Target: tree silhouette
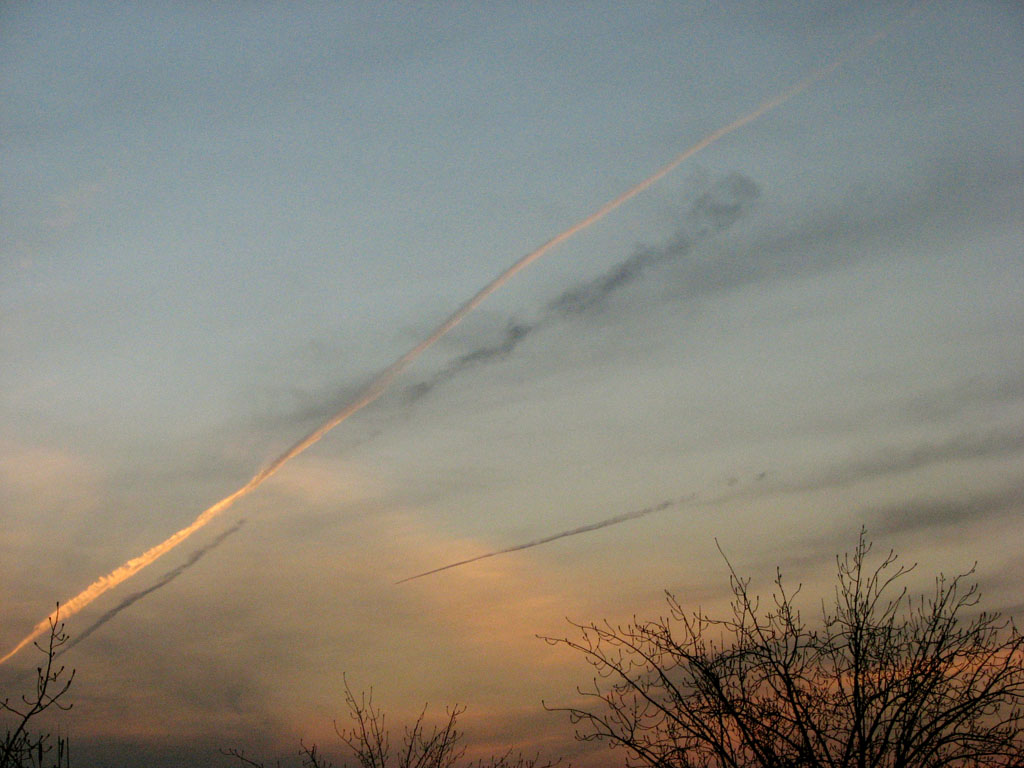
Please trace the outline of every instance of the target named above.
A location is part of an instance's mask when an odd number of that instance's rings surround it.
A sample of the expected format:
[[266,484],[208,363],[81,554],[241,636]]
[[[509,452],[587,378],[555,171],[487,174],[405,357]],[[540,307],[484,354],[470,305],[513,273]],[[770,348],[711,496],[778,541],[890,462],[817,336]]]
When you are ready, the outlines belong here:
[[[514,768],[554,768],[560,761],[542,763],[539,759],[526,757],[511,750],[484,760],[469,762],[463,760],[466,750],[463,740],[464,733],[457,728],[458,719],[466,710],[460,705],[449,708],[441,724],[428,727],[426,706],[412,724],[405,726],[401,742],[393,741],[385,712],[373,703],[373,690],[355,695],[345,678],[345,700],[349,716],[349,725],[343,728],[335,721],[334,728],[339,738],[360,768]],[[301,744],[302,765],[311,768],[333,768],[333,764],[325,758],[316,745]],[[249,757],[240,749],[229,749],[222,752],[253,768],[265,768],[265,763]]]
[[833,599],[822,603],[820,623],[814,629],[804,622],[794,601],[800,590],[787,592],[777,571],[772,601],[764,606],[749,590],[750,579],[740,578],[729,563],[733,615],[718,619],[687,610],[668,592],[669,616],[625,625],[576,624],[581,639],[546,638],[582,653],[597,672],[592,689],[578,691],[590,704],[552,709],[568,712],[579,740],[600,741],[626,749],[628,766],[739,768],[797,766],[839,768],[988,768],[1024,766],[1024,639],[1012,621],[994,613],[978,612],[978,587],[965,583],[975,570],[949,579],[939,575],[932,594],[913,597],[898,583],[912,568],[901,566],[892,551],[873,568],[866,563],[871,547],[863,530],[853,553],[837,558],[838,578]]
[[0,699],[0,713],[12,721],[5,729],[5,734],[0,744],[0,768],[43,768],[48,765],[58,768],[65,768],[70,763],[67,739],[59,737],[54,741],[48,732],[33,732],[33,725],[38,716],[50,709],[68,710],[73,705],[64,703],[62,699],[70,688],[75,673],[73,669],[65,676],[65,666],[56,666],[55,659],[68,637],[64,632],[64,624],[58,620],[60,607],[59,603],[50,621],[48,641],[44,644],[39,642],[33,643],[45,657],[45,662],[36,669],[37,677],[34,692],[20,697],[20,701],[11,702],[9,698]]

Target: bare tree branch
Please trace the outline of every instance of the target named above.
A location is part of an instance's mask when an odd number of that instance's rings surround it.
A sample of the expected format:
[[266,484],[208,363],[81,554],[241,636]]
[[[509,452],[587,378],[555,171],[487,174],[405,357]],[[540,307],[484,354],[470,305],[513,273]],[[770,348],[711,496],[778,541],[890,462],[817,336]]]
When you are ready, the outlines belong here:
[[673,595],[667,594],[668,616],[616,627],[606,624],[574,624],[579,638],[545,638],[579,652],[596,672],[592,688],[582,691],[584,705],[550,708],[567,712],[579,739],[600,741],[625,750],[627,766],[766,768],[777,766],[818,766],[830,768],[1008,768],[1024,764],[1024,640],[1012,621],[997,614],[977,613],[978,587],[967,582],[974,570],[951,578],[940,576],[931,595],[911,598],[899,581],[911,571],[891,550],[876,567],[868,566],[871,547],[863,530],[854,551],[837,559],[837,583],[831,604],[823,603],[817,628],[805,624],[796,601],[801,589],[787,590],[778,571],[770,603],[750,593],[749,584],[725,557],[733,599],[731,615],[721,619],[686,610]]
[[75,673],[73,669],[65,676],[66,667],[56,665],[55,660],[61,649],[69,640],[59,619],[60,607],[59,602],[51,618],[48,638],[45,643],[35,642],[35,646],[46,658],[38,668],[34,693],[22,695],[19,703],[11,703],[9,698],[0,699],[0,714],[13,715],[13,726],[8,726],[0,745],[0,768],[43,768],[47,763],[55,768],[65,768],[69,762],[69,748],[67,740],[59,736],[53,741],[50,733],[31,733],[32,722],[40,715],[50,709],[68,711],[72,705],[63,701],[71,686]]

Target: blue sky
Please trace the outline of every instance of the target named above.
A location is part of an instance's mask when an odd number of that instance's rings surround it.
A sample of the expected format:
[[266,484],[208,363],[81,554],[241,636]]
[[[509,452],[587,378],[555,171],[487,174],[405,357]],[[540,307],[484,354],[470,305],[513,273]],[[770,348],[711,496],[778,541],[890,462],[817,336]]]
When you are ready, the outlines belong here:
[[[426,701],[467,703],[471,738],[576,752],[568,725],[539,706],[569,696],[588,669],[534,637],[566,632],[564,620],[658,614],[665,587],[714,607],[728,586],[715,537],[740,569],[767,583],[777,565],[809,585],[827,585],[834,554],[852,547],[860,526],[931,574],[978,565],[988,607],[1019,611],[1024,400],[1023,12],[1016,2],[935,2],[921,6],[877,44],[778,109],[709,147],[651,189],[526,269],[409,369],[386,396],[337,429],[194,539],[69,621],[71,636],[183,563],[190,566],[69,651],[79,704],[68,717],[82,759],[122,765],[208,759],[217,746],[290,749],[298,735],[329,735],[343,671],[401,715]],[[317,424],[505,267],[692,145],[905,14],[891,3],[400,4],[6,4],[0,18],[0,443],[0,642],[12,647],[53,605],[189,522]],[[396,587],[392,582],[421,570],[691,494],[694,500],[654,515]],[[243,517],[246,524],[197,561],[188,558]],[[560,311],[560,296],[598,295],[583,312]],[[2,683],[32,659],[19,656],[0,670]],[[510,328],[528,329],[505,349]]]

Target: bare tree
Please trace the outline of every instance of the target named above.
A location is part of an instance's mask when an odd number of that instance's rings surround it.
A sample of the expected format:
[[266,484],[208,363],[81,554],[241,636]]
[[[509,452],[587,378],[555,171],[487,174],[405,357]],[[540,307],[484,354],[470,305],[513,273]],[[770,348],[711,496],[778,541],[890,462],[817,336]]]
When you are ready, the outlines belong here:
[[50,622],[48,641],[44,644],[36,641],[35,646],[45,657],[45,662],[37,668],[35,692],[21,696],[14,704],[6,697],[0,700],[0,712],[13,722],[6,727],[4,737],[0,744],[0,768],[43,768],[48,765],[58,768],[66,768],[69,764],[68,740],[58,736],[55,741],[48,732],[34,732],[33,727],[38,716],[50,709],[67,710],[73,705],[61,701],[70,688],[75,673],[73,669],[65,676],[65,666],[56,666],[55,659],[60,649],[68,640],[63,623],[59,621],[59,603]]
[[428,731],[425,725],[426,706],[411,726],[406,726],[402,745],[393,750],[384,712],[373,704],[373,691],[355,696],[345,680],[345,697],[352,724],[349,728],[340,728],[335,722],[335,730],[341,740],[350,750],[361,768],[451,768],[464,756],[465,748],[461,743],[463,734],[456,727],[457,720],[466,708],[458,705],[447,710],[446,721]]
[[626,749],[628,765],[730,768],[800,766],[838,768],[988,768],[1024,766],[1024,639],[1012,621],[995,613],[977,612],[978,588],[965,582],[975,570],[950,579],[940,576],[931,595],[911,597],[899,581],[912,569],[899,565],[892,551],[873,568],[866,563],[871,547],[863,530],[854,553],[837,558],[838,581],[833,598],[822,602],[820,624],[811,629],[794,603],[799,591],[787,592],[777,571],[772,601],[763,607],[729,563],[733,615],[719,619],[687,610],[668,592],[669,616],[625,625],[577,624],[581,639],[546,638],[581,652],[597,672],[592,689],[578,691],[592,704],[554,709],[568,712],[579,740],[600,741]]
[[[538,758],[527,758],[510,750],[504,754],[473,762],[462,762],[465,755],[464,733],[457,728],[457,720],[466,710],[464,706],[457,705],[446,710],[446,715],[439,725],[427,726],[427,706],[423,708],[413,724],[404,727],[402,741],[393,743],[385,712],[373,703],[373,690],[355,695],[345,679],[345,701],[349,715],[349,725],[345,728],[334,722],[334,730],[360,768],[455,768],[461,764],[465,768],[554,768],[560,761],[541,763]],[[310,768],[334,768],[318,750],[317,746],[302,743],[300,754],[303,766]],[[222,752],[253,768],[265,768],[264,764],[247,756],[240,749],[229,749]]]

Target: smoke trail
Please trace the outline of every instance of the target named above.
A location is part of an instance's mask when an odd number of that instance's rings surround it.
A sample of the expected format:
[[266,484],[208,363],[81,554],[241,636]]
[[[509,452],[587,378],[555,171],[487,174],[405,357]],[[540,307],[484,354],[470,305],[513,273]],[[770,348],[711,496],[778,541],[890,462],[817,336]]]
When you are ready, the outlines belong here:
[[641,248],[597,277],[566,290],[548,302],[539,318],[530,323],[513,317],[509,320],[499,341],[489,345],[483,345],[450,361],[446,366],[426,380],[410,386],[407,391],[408,401],[415,402],[439,385],[447,382],[469,369],[507,357],[533,333],[563,319],[597,311],[606,305],[611,296],[639,279],[649,270],[665,263],[678,261],[688,254],[701,238],[726,229],[736,222],[760,195],[760,190],[754,182],[743,175],[734,173],[714,185],[712,189],[698,197],[685,215],[686,223],[663,248]]
[[630,512],[617,515],[603,520],[564,531],[525,543],[490,552],[433,569],[396,581],[396,585],[437,573],[481,560],[504,554],[536,547],[556,540],[597,530],[646,516],[681,504],[694,499],[695,495],[664,501],[659,504]]
[[531,323],[513,318],[509,320],[502,334],[501,340],[495,344],[481,346],[452,360],[442,369],[433,374],[430,378],[410,386],[407,391],[406,395],[409,402],[414,402],[422,398],[439,385],[451,380],[470,368],[505,358],[541,325],[543,321]]
[[244,517],[205,546],[193,552],[185,562],[168,572],[152,586],[128,596],[118,605],[101,616],[90,626],[80,633],[76,635],[59,651],[58,656],[70,650],[131,605],[168,584],[197,563],[208,553],[219,546],[230,536],[238,531],[245,523]]
[[[326,433],[379,398],[405,368],[459,324],[481,303],[521,271],[555,247],[603,218],[662,179],[695,154],[782,105],[834,71],[850,59],[861,54],[887,36],[895,26],[910,17],[908,13],[826,65],[813,71],[795,84],[766,100],[749,113],[710,133],[649,176],[521,258],[482,288],[444,321],[426,338],[381,372],[348,404],[258,472],[244,485],[199,514],[192,523],[93,583],[61,606],[62,615],[68,619],[107,591],[117,586],[176,547],[266,481],[291,460],[319,441]],[[38,623],[28,635],[0,660],[2,664],[49,629],[56,610]],[[922,0],[913,10],[923,6],[928,0]]]
[[[490,552],[430,570],[396,581],[395,584],[399,584],[488,558],[534,547],[560,539],[592,531],[636,519],[686,503],[696,502],[701,494],[695,492],[686,496],[664,501],[659,504],[634,511],[617,515],[603,520],[564,531],[525,543]],[[717,501],[749,492],[749,482],[731,475],[726,481],[727,487],[731,489],[742,483],[747,489],[741,488],[740,492],[733,491],[726,495],[717,497]],[[757,483],[764,480],[768,474],[767,469],[753,476],[752,482]],[[709,503],[705,500],[702,504]]]
[[612,294],[636,281],[651,269],[662,264],[683,259],[702,238],[728,229],[746,212],[760,195],[760,189],[754,181],[739,173],[731,173],[697,198],[685,215],[686,225],[678,231],[666,246],[660,249],[647,248],[639,250],[598,277],[563,292],[547,305],[547,316],[566,317],[592,312],[604,306]]

